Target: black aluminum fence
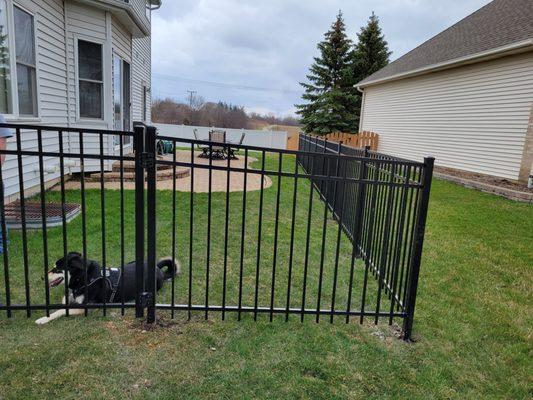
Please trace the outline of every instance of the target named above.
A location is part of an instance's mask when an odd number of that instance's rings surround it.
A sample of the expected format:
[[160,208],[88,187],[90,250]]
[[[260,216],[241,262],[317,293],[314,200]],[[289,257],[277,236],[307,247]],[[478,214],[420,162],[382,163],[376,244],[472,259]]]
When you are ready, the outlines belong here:
[[[10,191],[16,178],[21,200],[21,230],[4,235],[3,278],[0,288],[0,308],[10,317],[17,313],[44,315],[86,313],[91,309],[118,309],[123,315],[131,307],[140,318],[146,308],[148,321],[154,321],[157,312],[170,317],[207,318],[214,314],[224,318],[306,319],[350,322],[403,320],[405,339],[410,339],[433,160],[417,163],[325,142],[302,135],[299,152],[158,136],[154,127],[137,126],[133,132],[12,125],[4,125],[14,130],[16,145],[0,152],[9,158],[0,169],[0,176]],[[68,277],[60,289],[50,288],[46,272],[70,251],[81,252],[84,261],[95,260],[101,265],[103,277],[112,266],[122,270],[125,263],[135,259],[135,301],[127,301],[120,290],[113,299],[71,304]],[[28,230],[24,216],[25,202],[38,201],[46,216],[46,202],[58,202],[63,210],[61,227],[49,227],[43,218],[40,230]],[[155,276],[157,257],[171,257],[181,263],[181,271],[157,292]],[[170,140],[175,151],[165,157],[156,157],[156,139]],[[65,213],[67,203],[81,203],[81,216],[68,223]],[[202,158],[217,147],[216,154],[236,155],[224,159]],[[115,143],[120,143],[133,139],[134,154]],[[0,193],[3,232],[5,232],[4,193]],[[85,274],[84,290],[91,285]],[[36,142],[36,149],[23,144]],[[50,179],[57,186],[48,189]]]
[[[425,158],[423,164],[371,151],[367,148],[361,149],[345,146],[341,143],[329,142],[316,136],[300,135],[299,147],[300,151],[323,155],[318,157],[299,156],[299,161],[309,174],[344,179],[342,184],[328,180],[311,180],[337,221],[353,244],[353,259],[360,258],[364,263],[364,285],[360,311],[365,312],[367,305],[365,299],[369,273],[378,281],[378,287],[375,307],[377,323],[381,310],[386,309],[392,314],[389,320],[391,324],[393,310],[404,311],[404,333],[407,338],[411,335],[425,227],[434,162],[434,158]],[[339,158],[324,157],[335,153]],[[350,184],[344,184],[350,179],[355,180]],[[350,286],[352,285],[353,273],[351,271]],[[344,159],[341,155],[350,156]]]
[[[141,152],[125,155],[123,147],[114,144],[133,141],[136,148],[145,139],[143,130],[129,132],[13,124],[0,124],[0,126],[11,130],[15,139],[0,154],[7,159],[0,167],[0,214],[3,250],[3,277],[0,292],[4,301],[0,299],[0,310],[5,310],[8,318],[21,310],[29,317],[43,311],[47,317],[82,313],[86,315],[90,309],[100,308],[105,316],[109,309],[121,309],[123,315],[127,308],[134,308],[135,304],[127,303],[121,295],[115,297],[113,303],[104,298],[97,303],[74,304],[71,297],[69,274],[65,275],[61,289],[53,290],[50,285],[48,272],[55,267],[56,260],[65,258],[70,251],[80,252],[84,260],[97,260],[102,269],[101,274],[105,277],[110,265],[123,266],[135,254],[135,250],[143,249],[142,234],[144,221],[136,209],[142,202],[135,204],[126,193],[124,187],[124,164],[131,163],[135,165],[135,174],[142,179],[135,184],[135,193],[143,195]],[[7,231],[5,210],[6,190],[20,201],[18,213],[20,229]],[[108,193],[105,189],[104,171],[110,169],[111,163],[119,163],[121,169],[117,193]],[[49,227],[47,221],[47,205],[50,201],[61,205],[61,223],[59,227]],[[75,203],[81,205],[81,215],[68,224],[67,215],[67,203]],[[29,203],[40,205],[40,215],[31,221],[26,212]],[[127,246],[127,229],[133,231],[138,228],[136,246]],[[85,267],[82,294],[88,297],[90,282]],[[142,312],[140,295],[143,285],[139,283],[137,304],[138,314]],[[137,262],[142,267],[143,253],[137,251]],[[37,230],[30,227],[36,220],[42,229]],[[50,184],[56,185],[50,190]]]

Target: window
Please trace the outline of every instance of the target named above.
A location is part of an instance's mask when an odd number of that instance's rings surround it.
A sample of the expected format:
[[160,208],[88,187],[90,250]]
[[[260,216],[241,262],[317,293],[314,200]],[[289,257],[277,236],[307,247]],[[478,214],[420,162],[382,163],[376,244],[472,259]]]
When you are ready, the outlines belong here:
[[13,114],[12,106],[11,75],[9,47],[8,42],[7,9],[5,0],[0,0],[0,112],[4,114]]
[[[114,129],[119,131],[123,130],[128,131],[131,129],[131,114],[130,110],[131,106],[130,93],[130,64],[119,56],[115,54],[113,56],[113,103]],[[129,144],[131,139],[128,135],[127,137],[123,137],[123,145]],[[120,145],[120,137],[116,136],[114,140],[115,145]]]
[[114,122],[114,129],[119,131],[122,130],[122,62],[121,58],[114,54],[113,59],[113,100]]
[[103,64],[102,45],[82,40],[78,40],[78,60],[79,82],[79,113],[81,118],[103,119]]
[[19,114],[30,116],[37,116],[37,90],[36,65],[34,27],[34,19],[32,15],[15,6],[14,11],[15,42],[16,58],[17,79]]

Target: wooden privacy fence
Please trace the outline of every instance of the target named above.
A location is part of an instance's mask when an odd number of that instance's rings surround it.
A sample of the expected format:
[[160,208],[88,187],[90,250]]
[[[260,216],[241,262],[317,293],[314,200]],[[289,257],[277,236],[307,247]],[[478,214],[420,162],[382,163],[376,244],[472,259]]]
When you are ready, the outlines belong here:
[[[370,151],[377,151],[379,136],[376,132],[363,131],[358,134],[353,134],[338,132],[328,134],[324,136],[320,135],[319,137],[327,139],[328,141],[337,142],[343,142],[344,145],[356,148],[363,148],[370,145]],[[294,130],[287,130],[287,142],[286,149],[291,150],[298,150],[299,146],[299,127],[292,127]]]
[[378,143],[379,135],[374,132],[364,131],[357,134],[353,134],[338,132],[332,133],[325,135],[325,138],[330,141],[338,142],[342,141],[344,145],[357,148],[363,148],[366,146],[370,146],[370,150],[377,151],[378,147]]

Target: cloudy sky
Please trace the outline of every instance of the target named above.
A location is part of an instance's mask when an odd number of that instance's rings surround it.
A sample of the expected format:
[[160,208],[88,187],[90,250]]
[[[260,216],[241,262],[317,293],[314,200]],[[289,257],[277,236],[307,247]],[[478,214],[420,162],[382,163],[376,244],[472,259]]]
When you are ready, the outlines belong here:
[[170,97],[182,101],[187,100],[187,90],[194,90],[208,101],[221,101],[244,106],[248,110],[264,113],[272,112],[278,115],[292,115],[302,93],[299,82],[304,80],[308,69],[317,53],[316,45],[333,22],[339,9],[343,12],[349,36],[353,39],[372,11],[378,15],[387,41],[395,59],[487,3],[489,0],[240,0],[163,0],[163,8],[153,13],[153,97],[158,98]]

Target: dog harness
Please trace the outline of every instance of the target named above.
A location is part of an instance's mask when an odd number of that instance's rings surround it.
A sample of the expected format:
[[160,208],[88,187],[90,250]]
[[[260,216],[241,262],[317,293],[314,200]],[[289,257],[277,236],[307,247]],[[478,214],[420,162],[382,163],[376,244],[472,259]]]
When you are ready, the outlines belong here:
[[84,293],[85,289],[88,289],[97,282],[101,280],[105,280],[109,286],[111,293],[110,297],[108,302],[112,303],[118,290],[119,285],[121,280],[121,275],[122,271],[118,268],[110,268],[105,270],[105,276],[101,275],[97,277],[91,279],[88,284],[81,287],[77,290],[72,293],[76,297]]
[[109,301],[109,302],[113,302],[119,286],[121,275],[121,269],[115,268],[111,268],[104,271],[106,272],[106,276],[105,278],[107,281],[111,290],[111,295]]

